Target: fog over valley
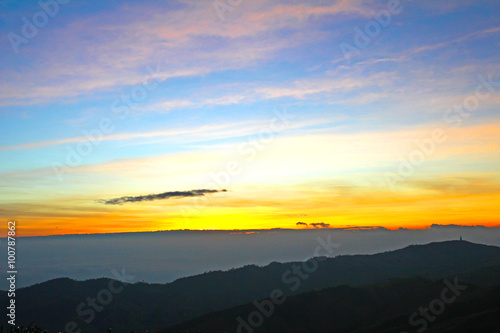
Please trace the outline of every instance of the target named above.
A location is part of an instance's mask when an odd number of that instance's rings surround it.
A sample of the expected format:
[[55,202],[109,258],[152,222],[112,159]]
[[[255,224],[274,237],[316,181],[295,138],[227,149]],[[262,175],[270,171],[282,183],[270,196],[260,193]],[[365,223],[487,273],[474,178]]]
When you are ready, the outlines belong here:
[[[136,282],[141,281],[152,283],[167,283],[179,278],[216,270],[226,270],[250,264],[266,265],[274,261],[282,262],[301,261],[315,256],[315,249],[323,242],[336,243],[333,256],[348,254],[372,254],[402,248],[412,244],[424,244],[438,241],[457,240],[462,236],[466,241],[500,246],[500,228],[495,228],[434,225],[426,229],[412,230],[403,229],[391,230],[382,228],[370,229],[314,229],[292,230],[281,229],[269,230],[219,231],[168,231],[137,233],[74,235],[18,238],[18,287],[23,287],[60,277],[67,277],[78,280],[106,277],[117,278],[112,272],[125,270]],[[5,290],[7,286],[6,281],[1,281],[0,289]],[[6,241],[1,239],[1,248],[6,247]],[[319,251],[319,255],[326,255],[326,251]]]

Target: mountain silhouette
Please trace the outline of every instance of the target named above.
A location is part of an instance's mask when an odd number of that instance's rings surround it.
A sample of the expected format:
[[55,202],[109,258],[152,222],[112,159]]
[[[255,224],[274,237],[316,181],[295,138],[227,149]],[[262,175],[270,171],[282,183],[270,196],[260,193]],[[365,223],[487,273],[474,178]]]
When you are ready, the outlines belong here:
[[[449,241],[421,245],[414,245],[398,250],[372,255],[345,255],[332,258],[319,258],[316,269],[309,274],[301,270],[302,278],[293,272],[293,267],[304,267],[305,262],[279,263],[275,262],[263,267],[251,265],[227,271],[216,271],[184,278],[165,284],[134,283],[125,286],[121,292],[112,295],[112,300],[98,311],[89,323],[85,322],[86,317],[77,314],[77,308],[84,302],[84,310],[90,309],[85,303],[89,297],[94,298],[103,290],[107,290],[114,281],[106,278],[83,281],[76,281],[66,278],[60,278],[17,290],[17,322],[26,326],[33,321],[39,326],[55,331],[64,331],[66,323],[74,321],[83,332],[104,332],[111,326],[115,332],[153,330],[160,329],[185,322],[210,313],[243,305],[257,299],[266,299],[275,289],[280,289],[286,297],[343,285],[354,287],[381,282],[395,278],[406,279],[418,276],[428,279],[437,280],[456,276],[462,281],[486,288],[499,283],[500,259],[500,248],[463,241]],[[0,301],[7,305],[7,292],[0,292]]]
[[[431,311],[427,312],[433,321],[425,320],[425,316],[419,313],[419,309],[427,307],[441,297],[441,292],[448,286],[442,281],[433,281],[421,278],[408,278],[406,279],[393,279],[375,284],[359,287],[341,286],[305,293],[287,298],[282,304],[274,304],[268,299],[260,300],[240,306],[206,315],[187,322],[167,328],[161,332],[208,332],[266,333],[277,332],[288,333],[311,332],[331,332],[342,333],[361,332],[372,333],[383,332],[387,333],[416,332],[420,330],[427,332],[500,332],[500,285],[482,287],[458,283],[464,290],[449,304],[444,304],[443,310],[439,309],[436,315]],[[451,276],[447,281],[453,285],[454,280]]]

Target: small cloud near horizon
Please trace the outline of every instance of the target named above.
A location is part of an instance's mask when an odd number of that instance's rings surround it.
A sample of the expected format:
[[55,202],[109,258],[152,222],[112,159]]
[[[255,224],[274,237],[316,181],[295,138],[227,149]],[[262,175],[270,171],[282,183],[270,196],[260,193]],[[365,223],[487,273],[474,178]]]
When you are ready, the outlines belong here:
[[316,228],[327,228],[331,225],[330,224],[321,222],[322,223],[312,223],[310,224]]

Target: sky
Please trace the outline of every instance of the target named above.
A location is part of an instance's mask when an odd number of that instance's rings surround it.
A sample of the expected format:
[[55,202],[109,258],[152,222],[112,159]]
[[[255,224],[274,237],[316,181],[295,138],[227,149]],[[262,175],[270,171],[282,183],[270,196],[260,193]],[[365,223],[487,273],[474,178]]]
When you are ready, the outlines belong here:
[[194,229],[340,228],[352,226],[382,226],[388,228],[424,228],[433,224],[500,226],[500,75],[500,3],[493,1],[325,1],[234,0],[198,1],[85,1],[67,0],[17,1],[5,0],[0,4],[0,220],[16,220],[18,236]]

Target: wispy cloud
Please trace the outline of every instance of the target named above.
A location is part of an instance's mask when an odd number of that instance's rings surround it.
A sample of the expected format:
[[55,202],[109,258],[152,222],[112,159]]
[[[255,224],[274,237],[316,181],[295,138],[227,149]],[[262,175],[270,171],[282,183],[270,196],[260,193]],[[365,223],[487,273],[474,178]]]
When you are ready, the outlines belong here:
[[22,74],[22,80],[15,69],[2,70],[3,81],[0,85],[0,105],[19,105],[50,102],[62,97],[76,97],[103,91],[108,92],[117,87],[140,84],[144,79],[146,66],[155,66],[161,62],[161,79],[195,76],[232,69],[240,69],[259,61],[269,59],[276,51],[309,42],[310,38],[301,38],[301,33],[294,32],[295,38],[281,36],[275,33],[281,29],[296,29],[298,25],[304,29],[311,30],[305,23],[311,17],[349,13],[357,15],[367,15],[368,9],[364,9],[360,1],[339,0],[327,5],[319,3],[295,4],[267,0],[254,2],[238,12],[236,20],[221,21],[213,8],[213,1],[182,2],[174,9],[148,3],[137,5],[125,4],[110,16],[98,15],[82,18],[77,17],[63,29],[53,29],[51,40],[44,47],[25,51],[34,53],[39,60],[33,64],[33,70]]
[[97,200],[98,203],[102,203],[110,205],[121,205],[125,203],[134,202],[138,202],[160,200],[175,198],[193,197],[197,197],[204,196],[207,194],[222,192],[227,192],[226,189],[219,190],[207,189],[196,189],[198,190],[182,191],[176,191],[166,192],[158,194],[153,194],[137,196],[126,196],[117,198],[109,199],[105,199]]
[[[249,120],[237,122],[220,124],[209,124],[201,126],[179,129],[172,129],[135,133],[120,133],[102,136],[98,141],[119,141],[154,138],[162,140],[161,138],[175,138],[175,142],[194,142],[202,140],[212,140],[241,137],[252,135],[269,126],[269,120]],[[0,151],[31,149],[64,144],[70,144],[89,141],[86,136],[61,139],[27,143],[26,144],[7,146],[0,146]],[[329,117],[331,118],[312,119],[290,123],[287,129],[296,129],[323,124],[327,124],[338,121],[338,118]],[[134,142],[134,144],[142,144],[139,142]],[[154,143],[163,141],[154,141]]]
[[406,52],[408,56],[415,55],[419,53],[440,49],[445,47],[449,47],[450,45],[459,43],[463,42],[477,38],[481,38],[490,34],[494,34],[500,32],[500,27],[496,27],[488,29],[476,31],[448,41],[427,45],[421,46],[407,52]]

